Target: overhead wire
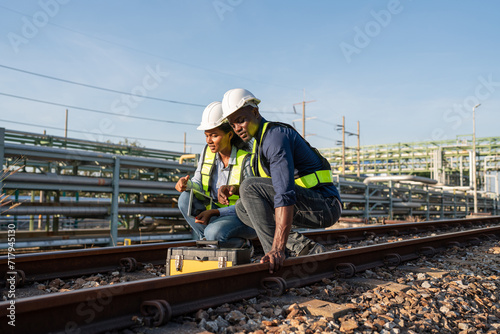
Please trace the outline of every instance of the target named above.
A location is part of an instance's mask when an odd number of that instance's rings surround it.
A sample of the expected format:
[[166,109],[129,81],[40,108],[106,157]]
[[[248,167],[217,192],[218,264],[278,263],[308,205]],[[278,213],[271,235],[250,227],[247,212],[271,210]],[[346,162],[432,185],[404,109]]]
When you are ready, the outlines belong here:
[[320,135],[315,135],[316,137],[327,140],[336,142],[336,140],[332,138],[325,137]]
[[201,107],[205,107],[205,105],[191,103],[171,100],[164,99],[156,97],[153,97],[136,94],[116,90],[92,85],[73,81],[65,79],[50,76],[25,70],[4,65],[0,64],[0,67],[3,68],[23,73],[40,77],[53,80],[94,89],[110,92],[128,95],[142,98],[147,99],[154,100],[171,103],[186,105]]
[[[185,142],[177,141],[160,140],[152,139],[135,137],[125,136],[112,135],[103,133],[98,133],[98,134],[88,131],[81,131],[77,130],[67,129],[68,132],[81,133],[86,134],[101,135],[107,137],[122,138],[139,140],[157,142],[169,143],[178,144],[182,144]],[[1,122],[11,123],[35,127],[47,129],[60,130],[64,131],[66,129],[56,127],[39,125],[22,122],[0,119]],[[206,144],[194,143],[190,143],[186,142],[186,144],[193,145],[204,145]]]
[[[59,28],[65,30],[85,36],[89,38],[97,40],[126,49],[136,52],[162,59],[179,64],[201,70],[222,75],[233,77],[244,80],[261,84],[284,88],[298,90],[297,88],[274,84],[248,78],[249,77],[240,76],[230,73],[215,70],[206,68],[163,56],[124,45],[114,42],[109,41],[92,35],[81,32],[77,30],[60,25],[49,21],[48,24]],[[20,15],[27,16],[29,17],[31,15],[0,5],[0,8],[2,8]]]
[[116,113],[108,112],[94,109],[86,108],[59,103],[41,100],[10,94],[0,92],[0,95],[29,101],[58,106],[70,109],[74,109],[86,111],[103,114],[111,115],[115,116],[132,118],[136,119],[143,120],[176,124],[196,126],[199,124],[191,123],[174,121],[144,117],[135,116],[131,115],[127,115]]
[[[231,76],[263,84],[291,89],[298,89],[296,88],[283,86],[250,79],[247,77],[243,77],[194,65],[145,51],[141,50],[93,36],[71,28],[56,24],[52,22],[48,23],[61,29],[69,31],[97,40],[136,52],[160,58],[194,68],[223,75]],[[121,91],[117,90],[83,83],[29,71],[0,64],[0,67],[11,70],[48,79],[99,90],[139,97],[147,99],[192,106],[201,107],[205,107],[205,105],[146,96]],[[149,121],[188,125],[199,125],[192,123],[180,122],[143,117],[121,114],[86,108],[30,98],[4,93],[0,93],[0,95],[41,103],[92,112]],[[294,114],[293,112],[277,111],[269,111],[261,110],[262,113],[281,114]],[[28,15],[19,11],[0,5],[0,7],[20,15]],[[330,140],[329,138],[321,137]]]
[[[153,97],[136,94],[131,93],[108,88],[101,87],[69,80],[29,71],[0,64],[0,68],[3,68],[31,75],[62,82],[76,85],[99,90],[115,93],[123,94],[142,98],[164,102],[193,106],[201,107],[205,107],[205,105],[184,102]],[[281,114],[296,114],[292,112],[280,111],[271,111],[261,110],[260,112],[264,113]]]

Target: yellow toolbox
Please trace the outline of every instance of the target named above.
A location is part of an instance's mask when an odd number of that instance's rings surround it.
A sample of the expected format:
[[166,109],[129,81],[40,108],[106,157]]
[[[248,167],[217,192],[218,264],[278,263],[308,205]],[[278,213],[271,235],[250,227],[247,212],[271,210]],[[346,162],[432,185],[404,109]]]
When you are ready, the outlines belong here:
[[198,272],[250,263],[250,258],[251,252],[250,248],[219,248],[217,241],[197,241],[197,247],[177,247],[169,248],[167,253],[166,268],[166,272],[167,276],[179,275],[180,274]]

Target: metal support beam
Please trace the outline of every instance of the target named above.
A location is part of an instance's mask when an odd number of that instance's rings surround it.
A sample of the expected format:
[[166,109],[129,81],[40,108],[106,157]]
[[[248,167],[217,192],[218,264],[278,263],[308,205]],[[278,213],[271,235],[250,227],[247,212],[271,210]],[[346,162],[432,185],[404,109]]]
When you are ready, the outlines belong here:
[[[2,163],[2,170],[3,168],[5,151],[5,128],[0,128],[0,160]],[[4,189],[3,188],[3,181],[0,177],[0,190]]]
[[430,218],[430,201],[429,186],[427,185],[425,186],[426,190],[426,220],[429,220]]
[[[368,220],[369,218],[369,208],[370,202],[369,197],[370,199],[369,192],[369,184],[366,184],[365,193],[365,209],[364,218]],[[339,189],[340,191],[340,188]]]
[[392,180],[390,181],[389,182],[389,215],[389,219],[393,220],[393,201],[394,185]]
[[119,188],[120,166],[120,157],[116,156],[112,158],[114,158],[114,167],[112,183],[112,188],[113,190],[112,195],[111,210],[110,233],[110,246],[117,246],[117,238],[118,234],[117,230],[118,226],[118,214],[119,192]]
[[444,190],[441,189],[441,200],[440,215],[440,219],[444,219],[444,207],[445,199]]

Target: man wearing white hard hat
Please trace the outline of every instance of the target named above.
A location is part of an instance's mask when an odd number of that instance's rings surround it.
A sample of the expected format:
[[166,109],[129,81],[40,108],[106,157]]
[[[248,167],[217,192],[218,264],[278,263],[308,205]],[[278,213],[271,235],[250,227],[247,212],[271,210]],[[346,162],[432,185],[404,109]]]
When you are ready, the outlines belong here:
[[236,212],[242,222],[255,229],[265,253],[261,262],[269,262],[271,274],[280,269],[286,256],[285,249],[293,251],[297,256],[320,253],[326,251],[324,247],[296,232],[291,232],[292,226],[314,228],[326,228],[337,222],[341,214],[342,206],[339,193],[333,183],[330,165],[327,160],[300,135],[297,131],[287,124],[267,121],[260,115],[258,107],[260,100],[246,89],[237,88],[226,92],[222,101],[223,116],[227,119],[237,135],[246,142],[254,139],[251,164],[255,177],[246,178],[239,186],[227,186],[219,188],[219,202],[226,203],[229,196],[238,193],[241,199],[236,203]]
[[[202,239],[219,241],[220,246],[228,248],[251,247],[250,239],[257,238],[254,230],[240,221],[235,212],[234,204],[239,196],[234,196],[230,198],[228,205],[217,204],[217,195],[219,187],[223,185],[237,185],[246,177],[253,175],[249,164],[250,156],[249,152],[250,147],[237,136],[222,116],[221,102],[213,102],[206,107],[203,113],[201,124],[197,129],[204,131],[207,144],[201,154],[198,166],[192,179],[188,175],[179,179],[175,187],[181,194],[178,200],[178,205],[181,212],[193,231],[196,240]],[[208,197],[208,203],[203,202]]]

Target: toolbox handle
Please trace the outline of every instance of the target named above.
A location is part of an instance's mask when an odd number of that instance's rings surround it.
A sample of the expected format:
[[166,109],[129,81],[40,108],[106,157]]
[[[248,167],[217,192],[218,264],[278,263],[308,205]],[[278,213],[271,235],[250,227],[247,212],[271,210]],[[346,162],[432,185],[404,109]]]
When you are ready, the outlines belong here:
[[203,257],[195,256],[194,259],[198,261],[207,261],[210,259],[207,257]]
[[220,248],[219,241],[215,240],[198,240],[196,241],[196,245],[198,248],[207,247],[211,247],[215,246],[216,249]]

